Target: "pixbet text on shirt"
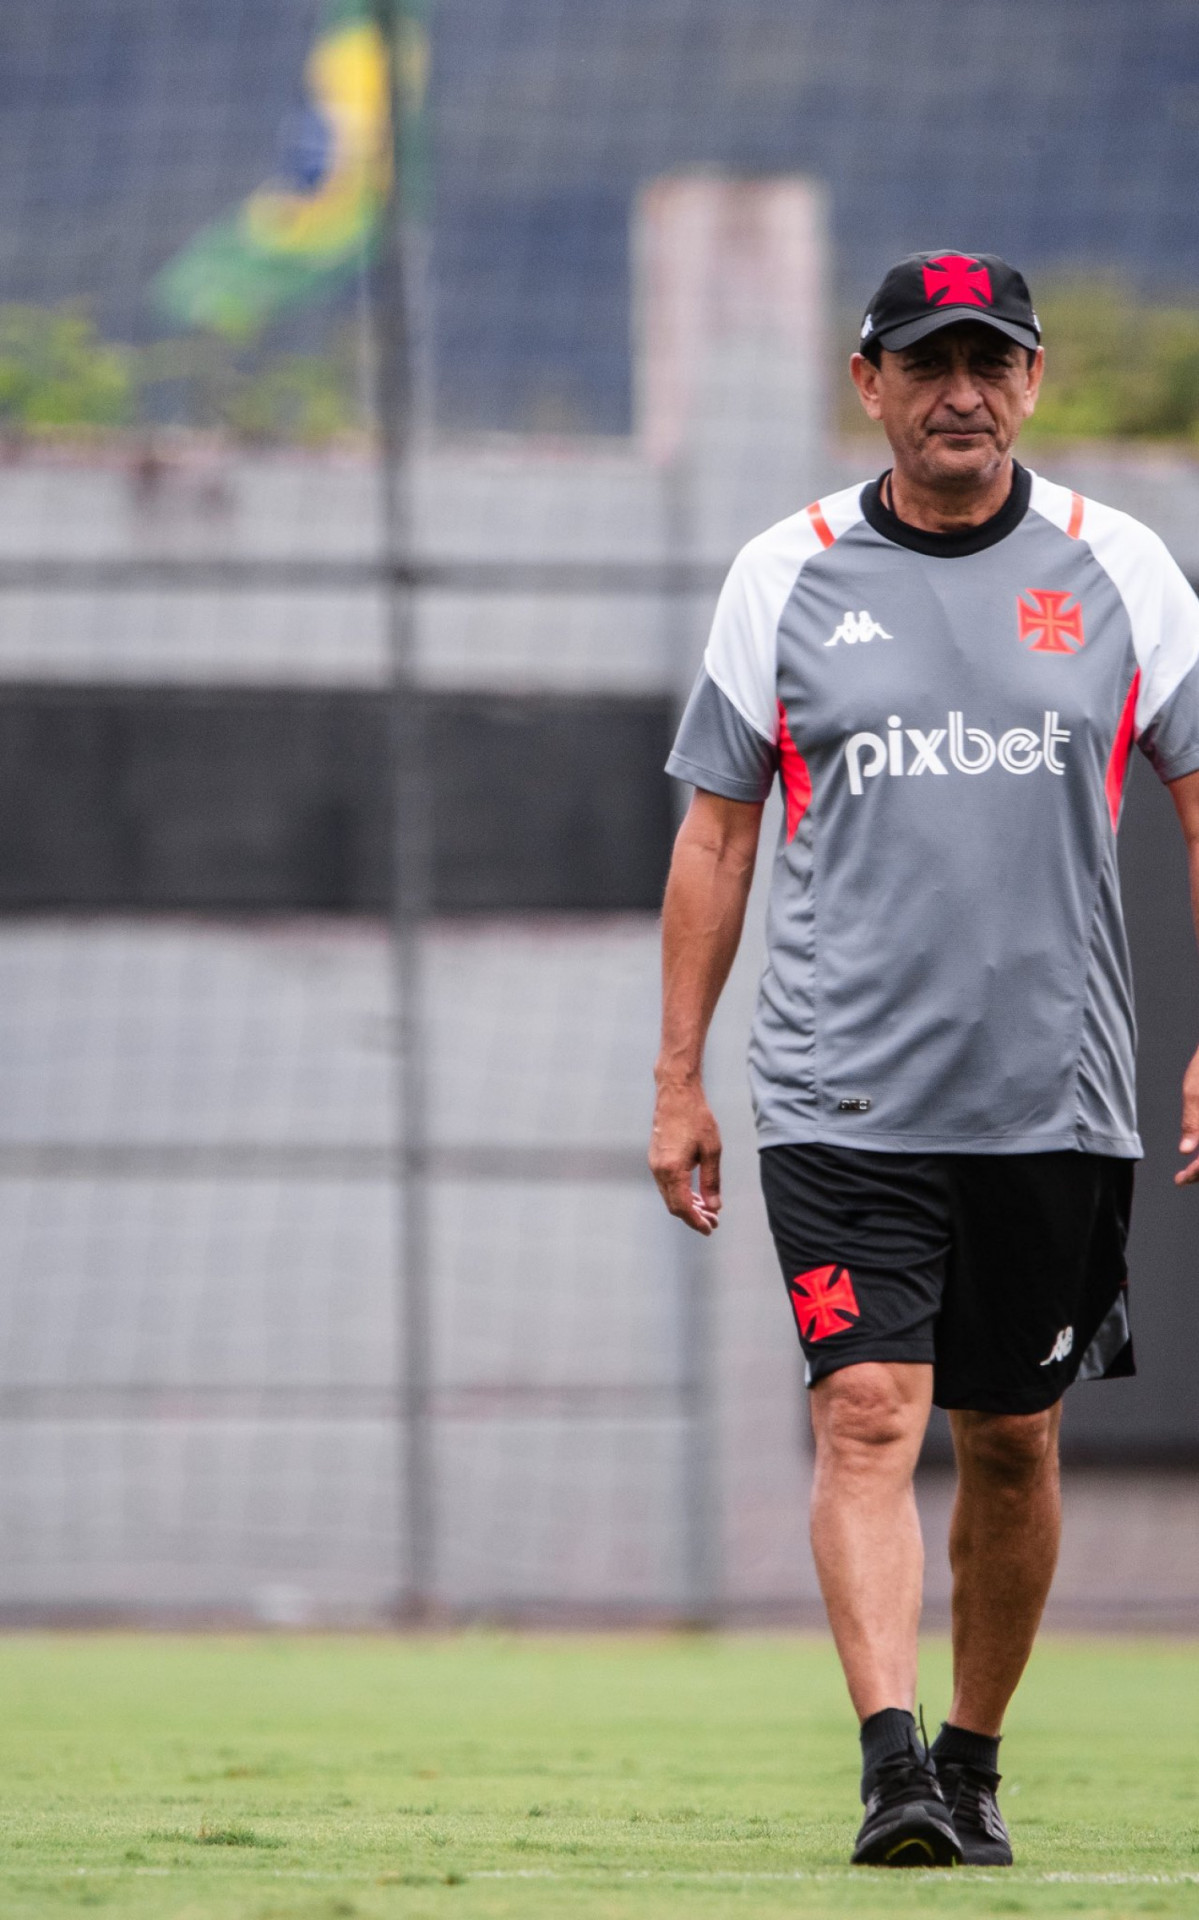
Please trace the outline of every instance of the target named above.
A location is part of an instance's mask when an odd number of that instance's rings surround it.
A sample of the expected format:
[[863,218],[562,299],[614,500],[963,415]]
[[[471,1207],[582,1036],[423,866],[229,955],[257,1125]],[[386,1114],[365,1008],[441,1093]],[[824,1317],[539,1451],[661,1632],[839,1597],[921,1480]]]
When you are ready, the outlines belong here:
[[1023,775],[1043,766],[1052,774],[1063,775],[1066,770],[1057,750],[1070,739],[1070,731],[1061,727],[1057,711],[1045,710],[1040,731],[1018,724],[996,737],[984,729],[966,725],[962,711],[949,711],[945,728],[924,729],[903,726],[900,716],[888,716],[886,735],[871,731],[858,731],[849,738],[844,749],[851,794],[859,797],[864,791],[864,781],[887,772],[888,776],[948,775],[952,769],[965,774],[983,774],[995,766],[1010,774]]

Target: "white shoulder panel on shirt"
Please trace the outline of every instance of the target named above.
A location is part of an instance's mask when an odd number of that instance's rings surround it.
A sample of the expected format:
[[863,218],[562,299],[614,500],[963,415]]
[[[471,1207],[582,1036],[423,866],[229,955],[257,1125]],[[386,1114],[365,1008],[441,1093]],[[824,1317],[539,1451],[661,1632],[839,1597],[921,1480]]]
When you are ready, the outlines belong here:
[[1138,737],[1159,712],[1199,658],[1199,600],[1158,535],[1131,516],[1034,475],[1031,508],[1088,546],[1115,586],[1128,612],[1141,679],[1135,724]]
[[710,678],[750,726],[772,744],[778,737],[776,630],[802,568],[862,518],[859,485],[827,497],[777,523],[745,544],[735,559],[720,594],[703,662]]
[[1074,538],[1079,537],[1086,519],[1086,508],[1092,504],[1081,495],[1030,471],[1032,483],[1030,508]]

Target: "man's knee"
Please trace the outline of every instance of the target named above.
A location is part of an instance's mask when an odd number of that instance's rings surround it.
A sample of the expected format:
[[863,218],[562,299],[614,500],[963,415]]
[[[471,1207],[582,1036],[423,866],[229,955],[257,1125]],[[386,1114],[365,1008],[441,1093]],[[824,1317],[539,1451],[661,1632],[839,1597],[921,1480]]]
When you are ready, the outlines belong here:
[[961,1470],[1000,1489],[1023,1490],[1055,1467],[1061,1407],[1055,1407],[1031,1415],[1009,1415],[960,1412],[952,1416],[955,1446]]
[[842,1463],[863,1462],[891,1453],[918,1451],[928,1416],[928,1400],[923,1381],[915,1378],[926,1369],[894,1367],[883,1363],[866,1363],[842,1369],[820,1381],[812,1390],[812,1410],[818,1453]]

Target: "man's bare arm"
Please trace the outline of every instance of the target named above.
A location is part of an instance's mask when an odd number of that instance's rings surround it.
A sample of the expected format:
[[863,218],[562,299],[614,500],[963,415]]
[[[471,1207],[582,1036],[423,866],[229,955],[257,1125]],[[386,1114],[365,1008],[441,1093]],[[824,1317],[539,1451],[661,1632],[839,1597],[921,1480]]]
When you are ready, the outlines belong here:
[[[1191,901],[1197,934],[1199,938],[1199,771],[1170,783],[1170,791],[1182,825],[1188,852]],[[1175,1175],[1175,1185],[1199,1184],[1199,1050],[1190,1061],[1184,1076],[1182,1098],[1182,1134],[1179,1150],[1182,1154],[1192,1156],[1186,1166]]]
[[[669,1211],[704,1236],[714,1231],[720,1206],[720,1134],[701,1085],[703,1050],[710,1022],[736,952],[753,875],[763,805],[734,801],[697,789],[676,840],[663,908],[663,1013],[661,1046],[655,1072],[657,1091],[649,1164]],[[695,1167],[700,1174],[698,1195],[691,1186]]]

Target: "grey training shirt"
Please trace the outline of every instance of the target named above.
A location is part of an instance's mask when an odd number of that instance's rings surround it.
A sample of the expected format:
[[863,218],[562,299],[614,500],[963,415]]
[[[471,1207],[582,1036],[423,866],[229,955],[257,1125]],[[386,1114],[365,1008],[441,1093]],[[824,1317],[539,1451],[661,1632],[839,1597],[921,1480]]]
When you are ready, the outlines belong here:
[[1116,837],[1129,750],[1134,739],[1167,782],[1199,769],[1199,603],[1159,539],[1139,522],[1016,467],[1012,496],[994,520],[951,539],[906,527],[884,507],[876,481],[826,498],[749,542],[732,565],[668,771],[714,794],[759,803],[778,774],[786,802],[768,908],[768,952],[749,1051],[760,1143],[823,1142],[877,1149],[1011,1153],[1076,1148],[1130,1158],[1140,1153],[1134,1102],[1134,1017],[1116,864]]

